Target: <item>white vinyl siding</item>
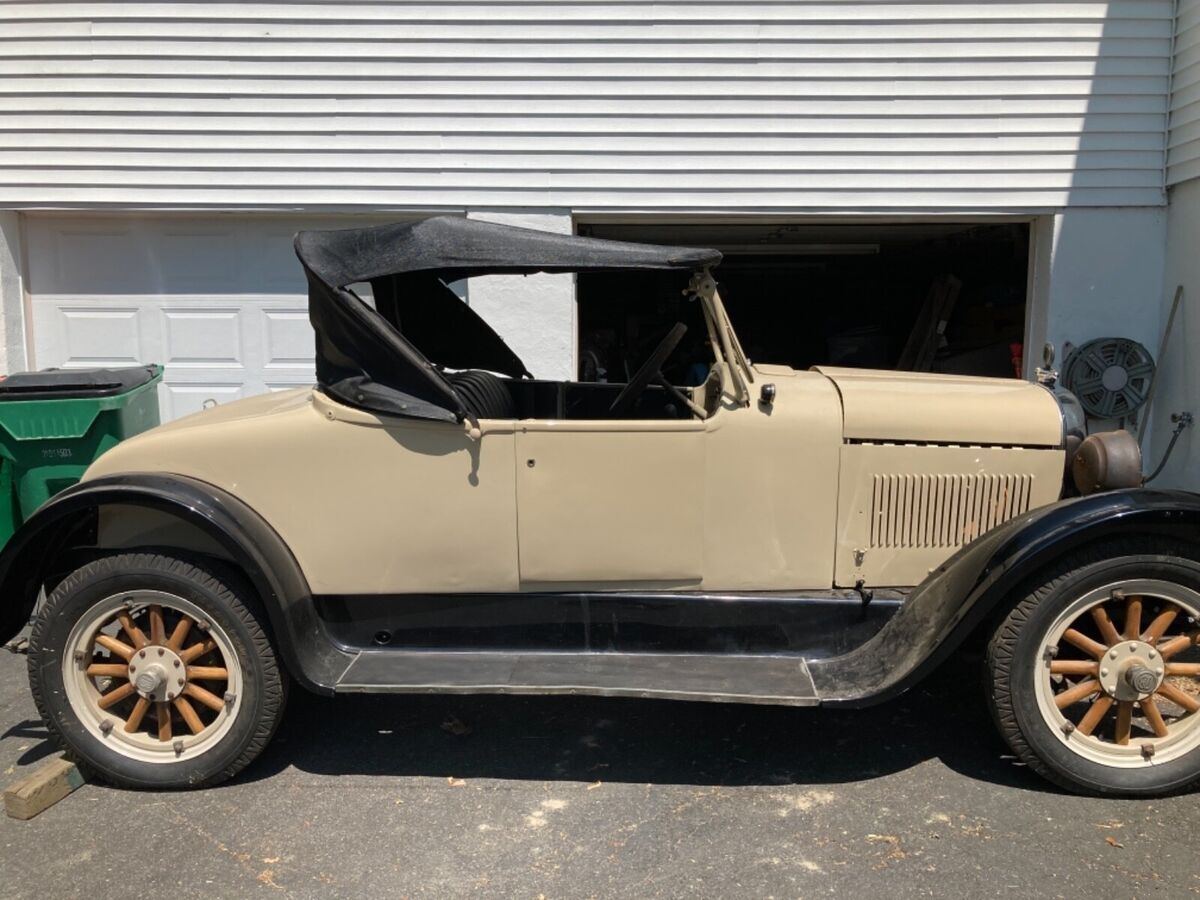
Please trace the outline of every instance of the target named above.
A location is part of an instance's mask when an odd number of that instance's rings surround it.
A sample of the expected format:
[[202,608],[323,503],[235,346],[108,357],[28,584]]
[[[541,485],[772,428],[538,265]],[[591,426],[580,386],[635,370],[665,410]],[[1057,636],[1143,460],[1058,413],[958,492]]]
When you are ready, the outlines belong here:
[[1179,0],[1170,110],[1170,135],[1167,160],[1167,184],[1174,184],[1200,176],[1200,0]]
[[1160,206],[1174,11],[1171,0],[1003,3],[696,2],[618,3],[0,3],[0,205],[13,207],[462,209],[476,207],[595,211],[1048,210],[1074,206]]

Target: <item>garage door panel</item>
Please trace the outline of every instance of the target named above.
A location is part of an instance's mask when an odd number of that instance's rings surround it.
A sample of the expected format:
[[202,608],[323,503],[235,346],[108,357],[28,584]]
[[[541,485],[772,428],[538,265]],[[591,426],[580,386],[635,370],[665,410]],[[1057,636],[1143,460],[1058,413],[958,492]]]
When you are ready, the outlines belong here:
[[294,374],[312,375],[314,371],[314,336],[309,322],[307,309],[298,306],[263,309],[261,326],[264,333],[265,359],[264,368],[272,371],[272,377],[278,376],[274,373],[288,371]]
[[164,293],[226,293],[239,291],[239,272],[244,270],[243,250],[234,229],[228,227],[184,228],[176,226],[157,236],[151,236],[146,245],[152,248],[159,272],[158,290]]
[[247,385],[234,383],[224,384],[182,384],[165,382],[159,392],[162,416],[164,420],[177,418],[191,414],[211,405],[228,403],[258,391],[247,391]]
[[72,304],[57,306],[51,320],[47,322],[47,338],[50,346],[56,347],[59,358],[55,365],[67,367],[102,366],[119,366],[137,364],[142,343],[140,310],[135,307],[115,307],[106,303],[87,306]]
[[161,362],[167,370],[160,396],[164,420],[199,410],[206,401],[225,403],[240,397],[314,383],[314,341],[307,311],[306,283],[292,246],[296,230],[372,224],[378,219],[204,216],[127,218],[80,215],[33,215],[28,218],[29,281],[32,298],[35,363],[37,367],[120,366]]
[[235,307],[205,308],[197,306],[165,308],[161,312],[164,333],[165,363],[169,368],[227,368],[242,369],[244,353],[241,310]]

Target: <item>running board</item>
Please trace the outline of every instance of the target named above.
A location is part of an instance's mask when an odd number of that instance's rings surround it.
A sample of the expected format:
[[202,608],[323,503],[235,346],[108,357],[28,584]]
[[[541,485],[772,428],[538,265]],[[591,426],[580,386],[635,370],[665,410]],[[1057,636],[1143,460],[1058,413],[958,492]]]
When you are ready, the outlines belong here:
[[336,693],[369,692],[487,694],[570,694],[804,706],[817,705],[818,699],[804,658],[782,655],[731,655],[589,652],[506,652],[394,650],[360,651],[334,687]]

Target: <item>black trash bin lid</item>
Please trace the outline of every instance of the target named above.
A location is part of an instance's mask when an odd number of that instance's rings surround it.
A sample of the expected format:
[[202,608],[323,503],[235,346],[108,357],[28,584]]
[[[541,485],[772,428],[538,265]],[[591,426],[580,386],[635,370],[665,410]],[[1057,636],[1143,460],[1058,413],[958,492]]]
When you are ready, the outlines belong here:
[[0,381],[0,401],[25,401],[51,399],[96,398],[122,394],[148,383],[158,374],[159,368],[153,365],[121,368],[69,369],[49,369],[36,372],[15,373]]

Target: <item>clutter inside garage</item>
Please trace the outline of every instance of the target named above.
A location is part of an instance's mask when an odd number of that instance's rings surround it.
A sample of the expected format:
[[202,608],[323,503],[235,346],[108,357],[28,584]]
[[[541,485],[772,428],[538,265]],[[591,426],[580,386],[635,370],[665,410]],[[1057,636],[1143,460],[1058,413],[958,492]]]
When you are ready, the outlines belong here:
[[[763,225],[697,224],[581,224],[579,233],[615,239],[719,248],[726,256],[716,272],[723,299],[751,360],[807,368],[816,364],[1011,377],[1021,377],[1029,265],[1029,224],[1008,223],[789,224]],[[581,274],[578,279],[579,321],[579,378],[590,381],[624,381],[676,320],[688,325],[688,334],[664,372],[675,384],[696,384],[708,356],[700,314],[681,292],[685,282],[678,273],[638,273]]]

